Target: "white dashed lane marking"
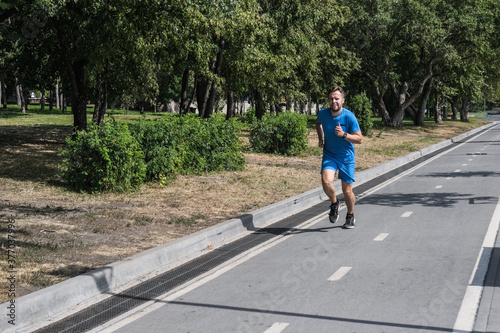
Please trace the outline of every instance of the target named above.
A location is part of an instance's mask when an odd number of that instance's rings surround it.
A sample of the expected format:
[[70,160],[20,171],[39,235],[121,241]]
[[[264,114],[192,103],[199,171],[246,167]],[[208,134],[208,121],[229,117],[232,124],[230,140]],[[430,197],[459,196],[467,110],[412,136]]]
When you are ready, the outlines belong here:
[[444,186],[440,185],[435,186],[436,189],[440,189]]
[[382,241],[390,234],[388,233],[380,233],[375,239],[374,237],[374,241]]
[[266,333],[279,333],[283,331],[289,324],[289,323],[288,323],[279,322],[275,323],[269,328],[265,331],[263,332]]
[[327,279],[330,281],[337,281],[343,278],[343,277],[353,268],[348,266],[345,266],[341,267],[332,275]]
[[404,218],[411,216],[413,212],[411,211],[409,211],[404,213],[400,216]]

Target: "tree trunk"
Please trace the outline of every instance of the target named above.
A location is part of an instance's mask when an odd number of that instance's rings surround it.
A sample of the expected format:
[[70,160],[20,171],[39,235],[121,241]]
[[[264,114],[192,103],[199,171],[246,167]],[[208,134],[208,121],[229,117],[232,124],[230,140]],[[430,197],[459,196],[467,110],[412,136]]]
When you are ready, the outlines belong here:
[[266,111],[265,108],[265,104],[262,95],[259,91],[255,90],[254,89],[255,108],[255,114],[257,119],[262,119],[262,118]]
[[199,116],[203,118],[204,116],[207,102],[209,93],[209,82],[207,79],[203,79],[199,78],[197,81],[196,88],[196,95],[197,105],[199,113]]
[[384,97],[388,87],[389,86],[385,84],[381,90],[379,87],[379,85],[377,85],[377,81],[373,79],[370,75],[366,74],[368,78],[372,80],[375,89],[375,93],[377,97],[377,108],[380,115],[382,119],[382,124],[387,125],[391,124],[391,118],[386,106],[384,99]]
[[70,79],[72,91],[71,102],[72,111],[74,118],[74,131],[85,131],[87,128],[87,116],[86,112],[87,100],[87,86],[85,80],[85,72],[86,60],[81,59],[72,63],[67,60],[68,72]]
[[55,91],[51,90],[49,92],[49,109],[52,113],[53,110],[54,104],[54,92]]
[[16,105],[20,107],[22,106],[22,87],[18,84],[17,83],[17,77],[16,79]]
[[306,110],[307,115],[311,115],[312,113],[312,99],[311,94],[308,94],[307,97],[307,112]]
[[66,99],[63,92],[62,94],[61,92],[59,99],[60,97],[60,106],[63,114],[66,114],[67,112],[67,104]]
[[407,81],[403,81],[398,90],[394,84],[391,85],[394,93],[397,98],[397,103],[398,105],[395,112],[390,121],[390,126],[395,127],[402,127],[404,118],[405,110],[412,104],[408,102],[407,98],[408,90],[411,83]]
[[235,113],[234,92],[230,90],[228,90],[227,95],[227,100],[226,115],[226,119],[230,119],[230,118],[234,117]]
[[[212,82],[208,100],[205,110],[204,114],[204,118],[209,118],[213,114],[217,93],[218,84],[216,80],[212,81]],[[225,45],[225,40],[221,39],[218,44],[219,48],[217,55],[215,64],[213,69],[213,73],[218,78],[221,74],[222,66],[224,49]]]
[[307,106],[305,102],[304,101],[300,101],[298,102],[299,104],[299,113],[301,114],[305,114],[306,112],[306,108]]
[[205,111],[203,115],[203,118],[208,118],[213,114],[217,92],[218,84],[214,81],[213,80],[209,91],[209,97],[206,104],[205,109]]
[[3,108],[7,108],[7,103],[6,99],[7,99],[5,86],[5,82],[3,81],[4,80],[0,81],[0,86],[1,84],[0,91],[1,96],[0,99],[0,103],[1,103]]
[[272,104],[274,103],[270,104],[270,113],[276,115],[276,116],[278,115],[278,111],[279,107],[278,108],[277,104]]
[[417,115],[417,123],[414,125],[423,127],[425,123],[424,120],[425,115],[425,111],[427,108],[427,106],[432,88],[434,80],[434,78],[431,78],[427,84],[425,85],[425,89],[423,93],[422,99]]
[[242,116],[246,111],[245,105],[245,101],[244,97],[241,97],[240,102],[239,115]]
[[185,114],[189,112],[189,110],[190,104],[189,106],[188,92],[189,82],[190,72],[189,68],[186,68],[183,73],[181,88],[180,108],[180,112],[181,114]]
[[190,112],[191,108],[191,106],[193,103],[197,87],[196,86],[195,84],[193,87],[193,90],[189,101],[187,111],[185,112]]
[[406,110],[406,112],[411,118],[414,125],[417,126],[418,120],[418,112],[417,108],[413,105],[410,105]]
[[455,100],[454,102],[453,100],[450,104],[452,112],[451,120],[452,119],[453,120],[457,120],[457,108]]
[[93,116],[93,122],[101,126],[103,125],[104,119],[107,112],[107,84],[106,75],[101,72],[97,76],[97,98]]
[[275,106],[275,113],[277,117],[282,111],[282,104],[278,103],[276,103]]
[[43,111],[44,111],[45,105],[45,91],[43,88],[41,92],[40,106],[40,110]]
[[436,93],[436,99],[435,110],[434,119],[435,123],[441,124],[443,121],[441,110],[440,98],[440,94],[438,90]]
[[462,105],[459,111],[460,111],[460,121],[463,122],[468,122],[468,116],[469,102],[469,98],[465,97],[462,101]]
[[28,109],[29,93],[26,88],[21,85],[19,85],[19,90],[18,90],[21,101],[21,112],[23,113],[27,113]]
[[56,108],[61,109],[60,97],[59,84],[60,83],[56,83],[55,88],[55,102]]

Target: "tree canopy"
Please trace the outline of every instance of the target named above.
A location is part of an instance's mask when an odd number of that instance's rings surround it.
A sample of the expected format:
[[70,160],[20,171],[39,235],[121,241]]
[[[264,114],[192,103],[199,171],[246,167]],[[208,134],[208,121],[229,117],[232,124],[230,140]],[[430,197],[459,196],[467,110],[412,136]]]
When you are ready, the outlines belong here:
[[95,106],[93,122],[101,124],[109,104],[158,106],[167,104],[169,99],[178,102],[182,113],[188,112],[192,102],[196,102],[200,117],[208,117],[218,109],[218,102],[224,99],[228,107],[228,117],[232,114],[234,100],[250,97],[255,106],[257,118],[284,100],[288,102],[323,99],[328,86],[343,85],[351,96],[365,92],[386,126],[402,126],[404,115],[410,115],[416,124],[421,124],[430,99],[447,102],[460,113],[462,121],[467,119],[467,111],[472,104],[498,100],[500,88],[499,31],[500,11],[497,0],[424,1],[410,0],[283,0],[224,0],[218,1],[196,0],[113,0],[109,1],[81,0],[2,0],[0,4],[2,11],[0,15],[0,79],[32,91],[48,91],[59,81],[71,101],[75,129],[87,129],[86,106],[90,100]]

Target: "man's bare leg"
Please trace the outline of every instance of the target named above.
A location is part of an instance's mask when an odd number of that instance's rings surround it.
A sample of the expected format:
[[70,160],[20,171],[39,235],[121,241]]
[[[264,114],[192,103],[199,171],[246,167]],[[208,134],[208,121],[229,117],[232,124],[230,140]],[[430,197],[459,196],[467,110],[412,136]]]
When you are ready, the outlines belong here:
[[342,181],[342,191],[344,195],[344,199],[346,204],[348,214],[353,214],[354,212],[355,201],[356,199],[354,194],[352,190],[352,183],[346,183]]
[[332,203],[336,203],[337,201],[335,189],[333,183],[333,182],[335,178],[335,171],[331,169],[326,169],[321,172],[322,178],[322,183],[323,189],[325,193],[328,197]]

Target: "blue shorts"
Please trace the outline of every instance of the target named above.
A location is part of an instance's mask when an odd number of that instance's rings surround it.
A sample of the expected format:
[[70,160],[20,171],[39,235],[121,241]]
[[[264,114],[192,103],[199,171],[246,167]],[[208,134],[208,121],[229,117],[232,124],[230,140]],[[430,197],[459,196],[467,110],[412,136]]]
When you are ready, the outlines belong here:
[[355,182],[354,176],[355,170],[355,162],[349,163],[340,163],[332,159],[327,159],[323,158],[322,163],[322,171],[326,169],[331,169],[335,171],[340,171],[338,176],[343,182],[347,183],[351,183]]

